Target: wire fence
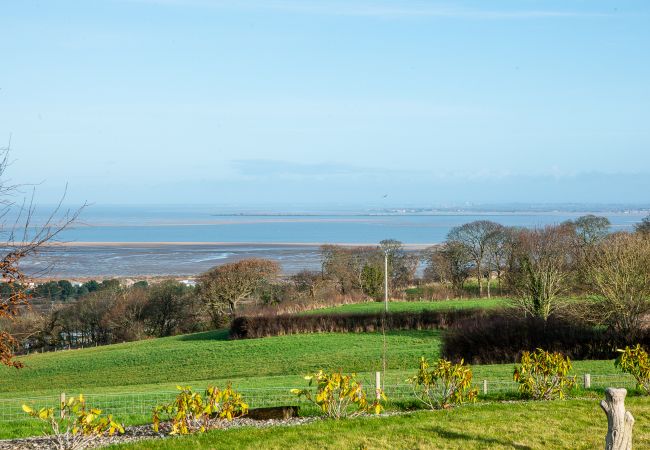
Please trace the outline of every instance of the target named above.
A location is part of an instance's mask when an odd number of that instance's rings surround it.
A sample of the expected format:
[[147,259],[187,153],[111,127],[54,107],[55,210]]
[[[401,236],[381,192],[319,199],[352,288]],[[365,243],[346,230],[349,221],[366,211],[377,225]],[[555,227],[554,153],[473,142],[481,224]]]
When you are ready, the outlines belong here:
[[[169,391],[84,394],[87,404],[111,414],[120,419],[130,417],[151,418],[152,409],[155,405],[171,403],[179,391]],[[291,393],[291,387],[266,387],[264,388],[247,388],[237,389],[251,408],[294,405],[305,406],[307,401]],[[28,418],[21,405],[25,404],[33,408],[60,408],[61,395],[21,398],[0,398],[0,422],[9,422]],[[636,384],[632,376],[624,374],[615,375],[607,374],[592,374],[578,377],[578,387],[589,390],[603,389],[607,387],[635,388]],[[475,380],[474,386],[479,389],[479,393],[483,395],[517,393],[519,384],[509,379],[489,379],[487,380]],[[417,401],[411,384],[391,384],[383,387],[389,403],[397,403],[407,401]],[[69,397],[77,394],[71,392],[65,394]],[[368,391],[373,390],[376,386],[372,385]]]

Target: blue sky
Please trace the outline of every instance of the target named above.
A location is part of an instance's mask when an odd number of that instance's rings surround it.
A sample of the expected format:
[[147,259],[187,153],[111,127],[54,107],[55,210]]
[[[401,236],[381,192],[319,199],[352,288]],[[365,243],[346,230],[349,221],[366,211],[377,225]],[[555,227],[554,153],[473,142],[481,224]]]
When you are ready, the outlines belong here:
[[67,181],[69,202],[119,203],[276,204],[437,205],[454,203],[551,202],[650,203],[650,2],[641,1],[448,1],[146,0],[4,1],[0,8],[2,68],[0,75],[0,143],[12,140],[13,164],[8,172],[14,182],[39,183],[37,198],[43,202],[55,201]]

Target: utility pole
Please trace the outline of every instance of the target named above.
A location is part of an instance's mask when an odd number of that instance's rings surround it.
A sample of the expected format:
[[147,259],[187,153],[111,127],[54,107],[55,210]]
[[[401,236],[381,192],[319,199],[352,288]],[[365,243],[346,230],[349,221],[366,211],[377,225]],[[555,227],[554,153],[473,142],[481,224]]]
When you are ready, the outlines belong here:
[[382,378],[383,383],[385,384],[386,376],[386,335],[385,325],[388,311],[388,251],[385,249],[384,254],[385,258],[384,271],[384,312],[382,316],[382,330],[383,344],[382,367],[383,371]]
[[384,278],[384,287],[385,293],[384,297],[385,309],[385,313],[389,312],[388,311],[388,253],[389,252],[385,251],[385,257]]

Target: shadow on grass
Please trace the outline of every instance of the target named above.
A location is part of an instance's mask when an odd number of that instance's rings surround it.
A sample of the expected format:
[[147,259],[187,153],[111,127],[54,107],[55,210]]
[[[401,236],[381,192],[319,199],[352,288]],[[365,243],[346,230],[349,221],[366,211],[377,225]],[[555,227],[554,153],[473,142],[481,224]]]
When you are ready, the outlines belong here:
[[179,340],[184,341],[204,341],[208,340],[219,341],[225,341],[229,340],[229,329],[218,329],[220,330],[215,330],[185,335],[179,337]]
[[468,433],[460,433],[448,430],[441,427],[433,427],[431,431],[444,439],[452,440],[471,441],[479,443],[483,445],[495,445],[504,448],[510,448],[522,450],[530,450],[533,448],[528,446],[514,443],[514,442],[503,439],[492,438],[476,435],[472,435]]

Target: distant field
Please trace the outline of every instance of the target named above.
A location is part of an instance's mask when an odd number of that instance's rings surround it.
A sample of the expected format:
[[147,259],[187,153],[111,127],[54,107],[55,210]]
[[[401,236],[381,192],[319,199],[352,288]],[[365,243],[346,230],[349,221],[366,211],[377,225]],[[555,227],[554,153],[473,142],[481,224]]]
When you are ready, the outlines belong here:
[[[596,399],[543,402],[489,403],[463,406],[452,410],[424,411],[401,416],[362,418],[340,421],[327,420],[296,427],[275,427],[263,429],[244,428],[221,431],[217,430],[201,435],[160,440],[150,440],[127,445],[109,447],[113,449],[203,450],[220,448],[241,449],[263,448],[268,449],[436,449],[546,449],[585,449],[602,448],[607,428],[607,420]],[[650,398],[635,397],[626,399],[626,405],[638,422],[634,430],[634,448],[650,448],[650,429],[646,426],[650,417]]]
[[[509,300],[505,298],[485,298],[481,299],[461,299],[434,301],[389,301],[389,311],[394,312],[416,312],[424,310],[455,309],[480,308],[488,308],[505,307],[509,305]],[[307,312],[304,314],[314,314],[331,312],[350,313],[358,312],[363,313],[382,312],[384,309],[384,302],[365,302],[367,303],[350,304],[313,310]]]

